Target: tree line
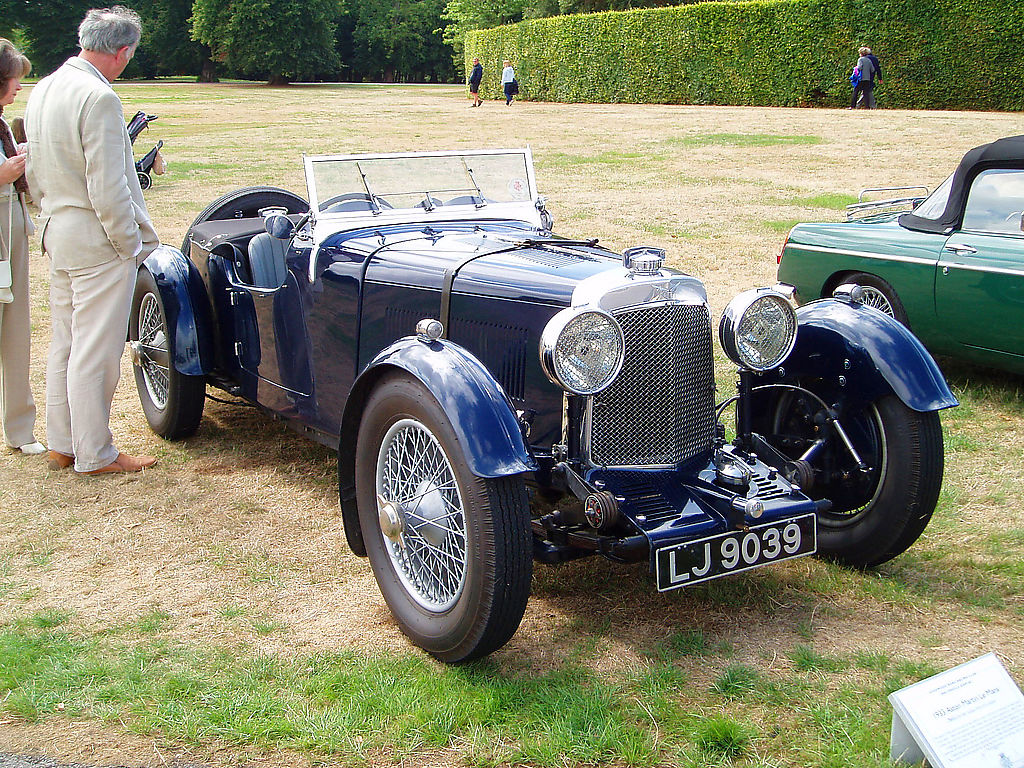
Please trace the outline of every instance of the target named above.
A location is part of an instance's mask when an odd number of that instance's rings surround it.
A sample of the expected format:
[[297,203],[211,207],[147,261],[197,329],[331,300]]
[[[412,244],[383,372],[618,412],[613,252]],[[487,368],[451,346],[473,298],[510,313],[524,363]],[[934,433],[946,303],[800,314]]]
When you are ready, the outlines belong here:
[[446,0],[119,0],[0,0],[0,35],[13,39],[32,61],[34,76],[46,75],[78,51],[76,29],[89,8],[119,4],[135,9],[143,19],[144,35],[124,77],[193,76],[203,82],[229,77],[263,79],[276,84],[298,81],[334,80],[402,82],[453,82],[458,75],[451,46],[442,39],[440,19]]
[[[192,76],[207,82],[223,77],[264,79],[273,84],[323,80],[405,82],[454,82],[462,79],[462,40],[465,32],[544,16],[678,4],[678,0],[120,0],[119,4],[134,8],[144,20],[144,36],[124,77]],[[46,75],[77,52],[77,27],[88,8],[115,4],[116,0],[0,0],[0,34],[13,39],[28,55],[38,76]]]

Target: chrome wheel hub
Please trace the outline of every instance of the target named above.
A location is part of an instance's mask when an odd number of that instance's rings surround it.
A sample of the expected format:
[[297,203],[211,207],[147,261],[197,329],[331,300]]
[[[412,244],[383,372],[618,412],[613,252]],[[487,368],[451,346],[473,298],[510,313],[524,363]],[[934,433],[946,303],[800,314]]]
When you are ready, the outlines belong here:
[[444,524],[446,509],[444,497],[434,480],[428,480],[421,483],[416,490],[416,494],[421,500],[418,509],[418,515],[423,522],[418,532],[431,545],[438,548],[443,546],[447,534]]
[[392,502],[386,500],[383,496],[378,494],[377,498],[379,523],[384,536],[391,541],[397,543],[401,542],[401,535],[403,531],[403,522],[404,518],[400,513],[398,507]]

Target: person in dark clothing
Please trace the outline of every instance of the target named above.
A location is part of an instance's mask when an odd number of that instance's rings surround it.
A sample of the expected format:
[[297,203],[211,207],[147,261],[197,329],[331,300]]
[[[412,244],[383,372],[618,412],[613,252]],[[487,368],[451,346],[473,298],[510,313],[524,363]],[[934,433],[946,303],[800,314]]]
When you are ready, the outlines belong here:
[[860,80],[854,88],[851,98],[850,110],[858,105],[858,101],[863,100],[864,107],[869,109],[874,107],[873,89],[875,72],[874,65],[868,55],[870,49],[862,46],[859,50],[859,56],[856,67],[860,74]]
[[475,102],[470,106],[476,107],[480,106],[482,102],[479,96],[479,90],[483,75],[483,69],[478,57],[474,57],[473,62],[473,67],[469,79],[469,90]]
[[876,105],[874,91],[874,86],[878,85],[882,83],[882,73],[879,60],[873,53],[870,48],[867,48],[867,56],[870,60],[874,68],[872,79],[873,81],[873,85],[870,91],[870,103],[867,108],[875,109]]
[[881,83],[882,79],[882,72],[878,58],[873,53],[869,47],[867,55],[871,61],[875,68],[874,79],[876,83]]

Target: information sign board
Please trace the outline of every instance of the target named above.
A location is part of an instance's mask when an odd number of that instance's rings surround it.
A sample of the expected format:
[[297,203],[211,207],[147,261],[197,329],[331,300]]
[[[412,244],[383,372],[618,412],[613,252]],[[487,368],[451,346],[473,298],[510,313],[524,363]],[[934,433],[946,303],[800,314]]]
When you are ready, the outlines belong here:
[[888,697],[894,708],[892,728],[890,756],[893,761],[914,764],[926,759],[933,768],[1024,768],[1024,696],[996,655],[990,653],[893,693]]

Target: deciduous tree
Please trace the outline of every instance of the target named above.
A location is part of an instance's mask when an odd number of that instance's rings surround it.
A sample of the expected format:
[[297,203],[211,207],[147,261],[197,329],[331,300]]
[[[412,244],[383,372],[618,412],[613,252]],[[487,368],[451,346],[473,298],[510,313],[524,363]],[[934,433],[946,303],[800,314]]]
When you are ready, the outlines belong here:
[[215,59],[223,62],[230,69],[251,77],[266,77],[271,84],[282,84],[296,80],[335,75],[340,65],[335,48],[334,32],[343,7],[340,0],[305,0],[300,3],[293,0],[194,0],[192,20],[192,37],[210,47]]
[[351,50],[347,63],[356,75],[372,80],[397,81],[450,81],[454,75],[450,49],[442,39],[440,29],[440,16],[445,0],[355,0],[350,8],[351,24]]
[[26,44],[26,52],[33,64],[33,74],[39,76],[48,74],[78,52],[77,29],[87,10],[96,4],[90,0],[4,0],[2,10],[5,25],[21,30]]
[[143,17],[143,39],[133,61],[137,63],[139,73],[144,77],[187,74],[194,75],[201,81],[207,82],[215,79],[211,51],[207,46],[191,38],[189,23],[192,12],[193,0],[128,0],[127,4],[134,8]]

